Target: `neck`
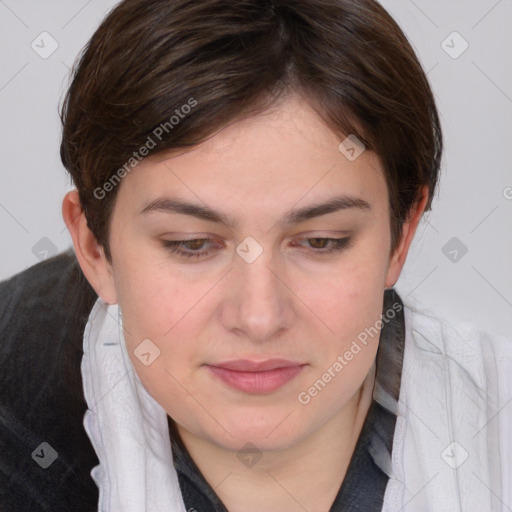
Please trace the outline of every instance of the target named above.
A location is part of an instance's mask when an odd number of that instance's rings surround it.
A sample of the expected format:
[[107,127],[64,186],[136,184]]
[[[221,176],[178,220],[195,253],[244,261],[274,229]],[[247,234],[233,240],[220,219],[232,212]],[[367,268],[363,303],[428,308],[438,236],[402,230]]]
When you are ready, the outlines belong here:
[[294,445],[283,450],[263,453],[261,459],[253,467],[243,467],[233,451],[224,449],[197,436],[176,424],[176,431],[185,447],[206,480],[230,512],[274,511],[301,512],[305,510],[329,511],[343,481],[372,400],[375,372],[374,365],[360,388],[338,413],[315,432]]

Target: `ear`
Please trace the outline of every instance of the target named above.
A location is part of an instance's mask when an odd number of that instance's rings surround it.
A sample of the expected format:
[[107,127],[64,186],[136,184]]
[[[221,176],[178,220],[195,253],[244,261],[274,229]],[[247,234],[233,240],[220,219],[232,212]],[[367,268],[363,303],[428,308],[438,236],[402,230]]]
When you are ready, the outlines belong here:
[[422,197],[418,202],[414,204],[410,211],[407,219],[402,226],[402,234],[399,242],[390,260],[386,277],[385,288],[392,288],[398,279],[404,266],[409,249],[419,223],[424,211],[428,197],[428,186],[424,185],[421,190]]
[[84,212],[82,210],[79,198],[78,192],[76,189],[67,193],[63,199],[62,208],[62,215],[72,239],[76,255],[83,273],[95,291],[106,303],[111,304],[117,303],[117,297],[115,289],[112,267],[106,258],[103,248],[98,242],[88,226]]

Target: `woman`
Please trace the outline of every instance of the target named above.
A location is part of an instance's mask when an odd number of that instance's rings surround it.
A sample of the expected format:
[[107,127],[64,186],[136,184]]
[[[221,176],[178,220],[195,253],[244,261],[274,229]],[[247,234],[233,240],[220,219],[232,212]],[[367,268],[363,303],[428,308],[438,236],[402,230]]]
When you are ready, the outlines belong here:
[[[504,510],[511,505],[507,438],[510,430],[510,345],[469,330],[455,330],[405,304],[394,290],[423,211],[430,209],[437,184],[442,147],[441,131],[433,96],[424,73],[403,33],[381,6],[372,0],[220,1],[124,0],[108,15],[83,51],[63,106],[61,158],[76,187],[64,197],[62,211],[75,251],[49,260],[3,284],[2,295],[12,297],[4,313],[14,317],[3,352],[9,355],[2,401],[2,436],[7,454],[4,506],[24,510],[199,511]],[[27,331],[28,308],[35,299],[38,318]],[[28,351],[18,343],[26,334],[40,344]],[[28,363],[39,376],[26,378],[22,370]],[[48,398],[30,408],[36,392]]]

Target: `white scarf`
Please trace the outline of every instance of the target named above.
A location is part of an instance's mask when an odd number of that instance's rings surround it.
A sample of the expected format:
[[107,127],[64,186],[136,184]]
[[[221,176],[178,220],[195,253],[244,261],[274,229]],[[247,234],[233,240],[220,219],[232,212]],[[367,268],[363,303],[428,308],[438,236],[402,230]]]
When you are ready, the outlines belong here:
[[81,365],[84,393],[89,407],[84,416],[84,426],[98,457],[100,464],[90,472],[99,489],[98,511],[106,512],[186,512],[173,462],[166,411],[147,392],[133,368],[126,349],[118,305],[108,305],[99,297],[91,312],[84,333],[84,353]]
[[[455,331],[437,320],[405,306],[406,337],[400,396],[392,453],[392,469],[384,497],[383,512],[489,512],[510,510],[512,506],[511,466],[512,452],[512,403],[508,404],[512,397],[512,341],[497,337],[491,338],[473,330],[468,324],[459,324],[461,331]],[[166,411],[148,394],[133,368],[126,349],[118,306],[105,304],[99,297],[90,314],[84,334],[84,352],[81,367],[85,397],[88,405],[84,418],[84,426],[100,461],[90,472],[99,489],[98,509],[102,512],[186,512],[173,462]]]

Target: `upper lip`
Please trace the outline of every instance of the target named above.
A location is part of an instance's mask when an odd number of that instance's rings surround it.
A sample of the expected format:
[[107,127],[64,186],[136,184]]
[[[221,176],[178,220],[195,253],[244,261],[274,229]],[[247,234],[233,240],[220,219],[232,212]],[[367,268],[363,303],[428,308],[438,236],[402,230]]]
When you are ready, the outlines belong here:
[[273,369],[297,366],[301,366],[303,364],[285,359],[270,359],[262,361],[256,361],[244,359],[237,360],[233,360],[208,365],[230,370],[250,372],[259,372],[273,370]]

